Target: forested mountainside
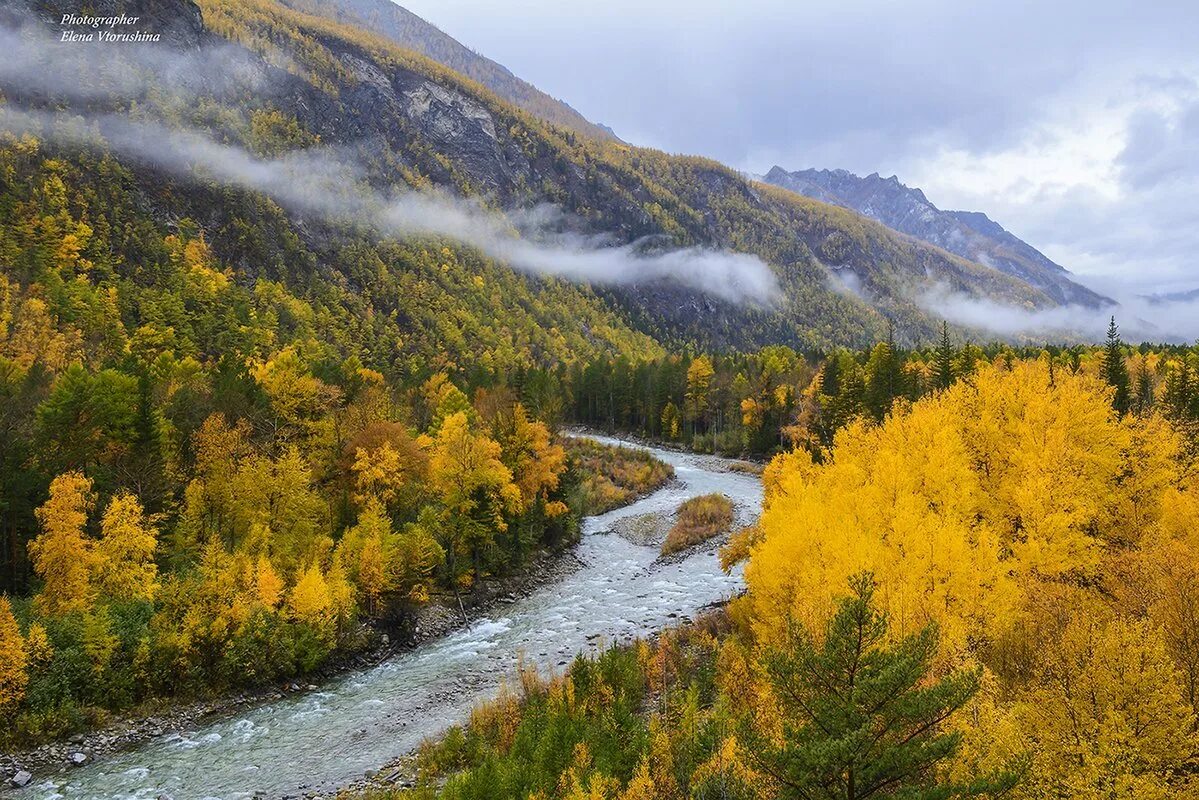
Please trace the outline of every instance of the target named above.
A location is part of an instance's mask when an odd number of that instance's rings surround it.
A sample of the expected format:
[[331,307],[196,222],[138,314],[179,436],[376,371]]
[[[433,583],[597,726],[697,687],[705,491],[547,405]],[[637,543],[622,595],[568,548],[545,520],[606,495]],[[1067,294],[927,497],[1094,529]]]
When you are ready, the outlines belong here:
[[[65,124],[63,105],[86,103],[89,126],[105,138],[112,159],[131,172],[129,187],[151,218],[195,220],[218,260],[235,268],[235,281],[253,282],[266,263],[289,264],[278,276],[286,282],[306,272],[355,292],[361,288],[341,254],[349,240],[372,260],[386,244],[329,222],[328,185],[311,186],[312,174],[337,175],[337,191],[394,192],[397,185],[427,199],[435,187],[454,197],[479,198],[479,207],[518,213],[501,224],[535,229],[534,236],[572,243],[570,248],[535,253],[534,270],[568,272],[591,279],[595,291],[580,290],[613,328],[633,328],[660,340],[711,347],[753,347],[780,341],[810,349],[872,341],[882,336],[890,318],[901,340],[932,339],[936,325],[919,301],[930,287],[1038,307],[1054,303],[1046,294],[1000,273],[929,248],[854,215],[746,181],[718,163],[595,140],[536,120],[473,81],[377,35],[263,0],[240,3],[206,0],[197,8],[178,0],[172,10],[155,3],[155,18],[174,20],[164,46],[104,55],[115,65],[122,59],[202,59],[207,48],[220,48],[220,72],[201,82],[182,69],[126,63],[121,69],[154,87],[80,97],[28,81],[8,89],[9,110],[38,113],[22,122],[45,141],[46,153],[67,164],[77,158],[77,130]],[[764,302],[739,302],[706,286],[663,279],[664,271],[687,277],[706,268],[695,260],[730,249],[766,263],[779,288]],[[656,272],[606,262],[606,255],[634,245],[652,253],[691,254],[678,263],[667,258]],[[272,207],[256,224],[271,226],[252,237],[233,233],[244,222],[216,192]],[[179,145],[221,145],[222,163],[201,165],[207,181],[194,181],[195,148],[179,153]],[[175,152],[148,152],[140,144],[157,138],[148,125],[168,127]],[[418,229],[459,234],[440,207]],[[296,268],[284,240],[301,247],[312,270]],[[455,313],[476,293],[468,288],[447,301]],[[289,168],[307,180],[285,183],[273,171]],[[60,9],[50,3],[38,3],[41,18],[52,21]],[[568,256],[581,246],[589,258],[577,268]],[[534,277],[530,291],[543,294],[547,281]],[[496,298],[494,287],[482,287],[476,294]],[[475,273],[464,269],[458,276],[474,283]],[[735,276],[746,264],[725,263]],[[502,249],[487,253],[511,264]],[[114,1],[105,7],[137,9]],[[574,332],[591,336],[580,323]]]
[[1069,272],[980,212],[942,210],[930,202],[919,188],[910,188],[900,183],[895,175],[885,179],[874,173],[864,178],[840,169],[809,169],[789,172],[776,165],[764,177],[765,181],[818,200],[853,210],[892,228],[943,248],[950,252],[1026,281],[1062,303],[1098,307],[1108,304],[1109,300],[1072,280]]
[[566,102],[552,97],[514,75],[509,69],[470,49],[425,20],[389,0],[284,0],[285,5],[299,10],[322,15],[381,34],[402,46],[416,51],[485,86],[496,95],[544,121],[556,126],[600,139],[616,139],[610,129],[588,120]]

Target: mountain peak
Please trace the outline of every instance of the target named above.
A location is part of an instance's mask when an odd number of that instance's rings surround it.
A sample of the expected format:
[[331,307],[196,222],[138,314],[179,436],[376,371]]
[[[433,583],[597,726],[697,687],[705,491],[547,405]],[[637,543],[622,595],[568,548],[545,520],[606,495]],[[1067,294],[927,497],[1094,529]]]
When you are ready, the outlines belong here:
[[1108,303],[1107,299],[1074,282],[1067,270],[1009,232],[980,211],[942,211],[929,200],[920,188],[907,187],[894,175],[884,179],[876,171],[863,178],[844,170],[802,170],[790,172],[776,166],[766,178],[768,182],[810,197],[857,211],[894,229],[931,243],[967,259],[1016,277],[1041,290],[1063,303],[1077,303],[1094,307]]

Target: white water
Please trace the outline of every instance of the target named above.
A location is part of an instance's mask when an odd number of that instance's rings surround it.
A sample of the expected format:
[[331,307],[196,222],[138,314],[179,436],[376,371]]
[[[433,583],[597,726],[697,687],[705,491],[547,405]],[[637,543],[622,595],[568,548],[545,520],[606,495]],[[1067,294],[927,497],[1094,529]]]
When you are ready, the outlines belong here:
[[612,642],[623,642],[677,623],[707,605],[732,595],[742,583],[739,571],[729,576],[720,571],[714,546],[669,563],[657,563],[657,548],[638,546],[606,531],[619,518],[651,512],[672,513],[684,499],[709,492],[722,492],[736,502],[739,525],[754,521],[761,507],[762,489],[758,477],[725,471],[723,459],[651,449],[654,454],[675,467],[678,482],[629,506],[584,520],[583,538],[575,552],[585,566],[565,579],[546,586],[462,630],[398,656],[371,669],[332,680],[319,691],[278,700],[186,733],[163,736],[132,750],[46,780],[19,795],[34,798],[155,798],[167,794],[175,800],[295,796],[337,789],[415,748],[423,740],[466,718],[473,704],[495,695],[502,683],[514,676],[519,658],[545,671],[560,670],[579,652],[592,652]]

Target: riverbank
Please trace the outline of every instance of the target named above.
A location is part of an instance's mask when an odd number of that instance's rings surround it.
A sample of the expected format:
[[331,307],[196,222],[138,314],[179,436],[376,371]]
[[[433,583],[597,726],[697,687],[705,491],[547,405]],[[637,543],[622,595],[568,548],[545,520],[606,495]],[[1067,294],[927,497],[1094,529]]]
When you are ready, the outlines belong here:
[[[94,728],[14,752],[0,753],[0,792],[16,778],[58,773],[69,767],[78,767],[160,737],[183,733],[198,726],[287,697],[317,691],[328,682],[347,673],[367,669],[463,628],[496,608],[515,601],[549,582],[560,580],[580,566],[572,544],[555,551],[541,551],[511,575],[484,578],[460,598],[448,593],[433,596],[433,600],[417,609],[402,631],[365,624],[354,638],[363,643],[352,652],[337,654],[314,672],[283,682],[188,700],[159,698],[115,715]],[[659,482],[651,485],[627,487],[620,499],[620,507],[634,503],[662,487]],[[596,478],[606,478],[623,464],[598,465]],[[669,472],[671,468],[651,457],[646,457]],[[584,514],[597,512],[583,508]]]
[[717,470],[754,475],[760,475],[765,467],[773,457],[758,454],[731,456],[697,451],[678,442],[655,439],[624,431],[608,431],[581,425],[571,425],[562,428],[562,432],[568,436],[575,436],[594,439],[601,442],[644,449],[655,449],[709,459]]
[[370,627],[365,632],[370,643],[365,650],[337,657],[314,672],[279,685],[272,685],[209,698],[180,702],[167,699],[113,717],[101,727],[21,751],[0,754],[0,792],[11,787],[14,779],[23,772],[31,776],[29,783],[135,747],[155,738],[183,733],[208,722],[244,712],[261,705],[295,695],[318,691],[324,684],[347,673],[368,669],[465,627],[545,585],[559,581],[581,567],[573,545],[556,551],[540,551],[515,575],[483,578],[472,592],[463,595],[461,608],[453,595],[438,598],[417,610],[410,635],[399,641],[390,634]]
[[[426,741],[419,747],[333,792],[312,794],[310,800],[387,800],[408,795],[403,792],[420,786],[423,791],[440,786],[456,771],[456,767],[445,768],[445,764],[464,757],[465,748],[455,747],[456,756],[449,759],[438,757],[438,751],[445,751],[448,741],[461,732],[458,742],[471,735],[471,727],[480,720],[484,727],[500,707],[510,717],[512,726],[518,725],[529,699],[527,692],[530,686],[536,686],[535,695],[543,695],[548,686],[559,681],[571,681],[571,671],[567,669],[559,673],[539,673],[522,680],[522,686],[498,700],[490,700],[475,709],[479,713],[450,731]],[[697,633],[707,644],[728,635],[733,627],[727,613],[728,599],[698,608],[693,615],[680,617],[673,625],[632,641],[616,645],[594,656],[597,662],[614,656],[631,657],[640,669],[636,654],[643,645],[651,652],[657,650],[664,639],[672,640],[674,647],[661,652],[670,652],[677,660],[680,648],[688,654],[676,664],[681,667],[685,661],[693,679],[701,662],[711,669],[715,662],[715,651],[709,647],[696,647]],[[660,692],[653,703],[642,703],[637,716],[647,721],[661,696]],[[673,672],[676,680],[687,677],[676,668]],[[578,703],[577,708],[586,715],[586,703]],[[430,772],[430,764],[439,765]],[[641,680],[652,683],[642,675]]]
[[334,679],[316,691],[305,691],[204,721],[181,736],[163,736],[78,769],[38,779],[38,796],[149,797],[168,795],[179,800],[200,800],[207,797],[306,797],[332,794],[379,771],[469,717],[475,705],[494,697],[524,667],[559,675],[579,653],[593,655],[694,618],[700,609],[736,594],[742,586],[738,571],[723,573],[713,547],[700,548],[679,561],[659,559],[657,548],[635,545],[619,535],[608,535],[618,520],[652,512],[670,514],[689,497],[717,492],[738,499],[740,525],[754,521],[763,490],[757,478],[724,469],[718,458],[652,451],[677,470],[678,481],[628,506],[583,520],[581,540],[571,553],[583,565],[560,579],[548,574],[531,592],[509,603],[504,596],[479,614],[476,621],[369,668]]

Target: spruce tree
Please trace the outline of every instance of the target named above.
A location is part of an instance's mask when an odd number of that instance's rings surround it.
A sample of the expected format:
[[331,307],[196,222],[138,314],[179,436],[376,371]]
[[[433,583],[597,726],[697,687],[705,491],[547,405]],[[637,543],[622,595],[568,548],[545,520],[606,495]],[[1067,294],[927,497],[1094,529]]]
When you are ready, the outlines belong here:
[[778,797],[836,800],[894,797],[927,800],[1000,793],[1014,785],[1018,776],[1010,772],[977,778],[962,786],[949,784],[938,773],[937,766],[956,753],[962,734],[943,730],[945,722],[979,690],[980,671],[961,670],[934,681],[929,676],[939,637],[935,625],[889,644],[887,617],[873,605],[874,580],[868,572],[851,579],[852,595],[842,601],[819,642],[803,629],[787,631],[785,646],[763,652],[760,662],[782,715],[782,739],[775,739],[749,710],[740,725],[747,752],[753,754],[759,768],[777,783]]
[[1136,410],[1139,415],[1145,415],[1151,411],[1154,403],[1154,392],[1152,380],[1148,369],[1143,359],[1137,373],[1136,406]]
[[1194,392],[1190,367],[1184,362],[1167,372],[1163,400],[1167,413],[1176,420],[1184,420],[1192,417],[1192,408],[1194,404]]
[[866,367],[865,405],[875,419],[881,421],[890,410],[895,399],[903,394],[905,385],[901,356],[897,353],[894,345],[893,326],[889,325],[887,341],[876,344],[872,351]]
[[1100,370],[1103,378],[1113,389],[1112,406],[1121,415],[1127,414],[1131,406],[1130,385],[1129,375],[1124,360],[1123,347],[1115,320],[1113,315],[1110,322]]
[[949,333],[947,323],[943,321],[940,342],[935,353],[933,371],[933,385],[939,390],[945,389],[952,385],[955,376],[953,364],[955,353],[949,337]]
[[821,373],[821,383],[820,387],[821,393],[829,397],[837,397],[840,391],[841,381],[841,358],[839,352],[834,352],[828,356]]

